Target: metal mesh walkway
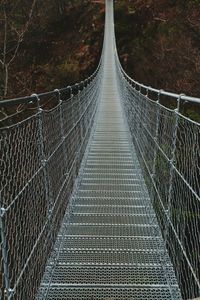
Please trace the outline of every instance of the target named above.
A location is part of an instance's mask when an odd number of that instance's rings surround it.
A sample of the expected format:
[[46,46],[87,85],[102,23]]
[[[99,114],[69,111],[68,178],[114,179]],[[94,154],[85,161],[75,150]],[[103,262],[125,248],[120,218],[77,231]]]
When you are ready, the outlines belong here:
[[130,138],[118,91],[115,66],[115,44],[114,39],[112,1],[107,1],[107,12],[103,62],[103,75],[102,92],[95,125],[79,175],[78,180],[67,211],[51,257],[47,264],[46,271],[41,286],[38,299],[72,299],[76,300],[109,299],[135,299],[139,300],[152,299],[181,299],[178,286],[170,260],[166,252],[154,211],[152,206],[137,157]]
[[[0,299],[5,300],[134,300],[160,299],[162,300],[197,299],[200,295],[200,123],[187,117],[185,109],[186,102],[199,109],[200,99],[156,89],[139,83],[128,76],[121,66],[117,52],[115,41],[113,13],[113,0],[106,0],[106,20],[103,51],[98,67],[93,74],[80,83],[43,93],[20,98],[0,101],[4,117],[0,122]],[[163,104],[169,100],[173,102],[173,107]],[[52,107],[48,108],[46,103],[51,103]]]

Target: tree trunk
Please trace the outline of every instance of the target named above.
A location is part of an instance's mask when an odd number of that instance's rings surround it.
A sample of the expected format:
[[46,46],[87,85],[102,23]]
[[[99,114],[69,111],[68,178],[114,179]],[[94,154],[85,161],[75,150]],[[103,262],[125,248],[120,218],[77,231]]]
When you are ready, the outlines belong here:
[[8,91],[8,66],[6,63],[4,66],[4,73],[5,71],[4,77],[5,75],[4,80],[4,88],[3,97],[6,98]]

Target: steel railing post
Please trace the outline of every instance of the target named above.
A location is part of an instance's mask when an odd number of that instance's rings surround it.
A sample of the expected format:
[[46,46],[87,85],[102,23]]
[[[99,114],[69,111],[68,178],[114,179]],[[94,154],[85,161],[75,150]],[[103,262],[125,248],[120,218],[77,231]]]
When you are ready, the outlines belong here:
[[177,106],[175,110],[174,108],[175,118],[175,122],[173,135],[172,146],[171,157],[169,161],[170,165],[169,178],[169,186],[167,202],[167,207],[165,211],[165,212],[167,216],[166,225],[164,231],[164,241],[167,248],[167,243],[169,231],[169,227],[171,220],[171,206],[173,187],[174,167],[175,162],[176,158],[176,154],[177,138],[178,129],[179,123],[179,119],[180,105],[181,99],[184,95],[185,94],[180,94],[177,100]]
[[[40,106],[40,99],[38,95],[37,94],[33,94],[37,101],[37,107],[39,122],[38,126],[39,128],[39,148],[41,160],[41,165],[43,169],[44,175],[44,180],[45,190],[47,205],[47,214],[49,222],[52,214],[53,201],[52,196],[52,192],[50,188],[50,180],[48,172],[48,158],[46,157],[45,150],[45,143],[44,138],[43,127],[42,114],[43,110]],[[50,227],[50,222],[49,225]],[[50,230],[51,232],[51,227]]]
[[180,103],[181,99],[184,95],[185,94],[181,94],[177,100],[177,106],[175,110],[174,109],[175,115],[175,122],[173,136],[172,149],[170,161],[170,168],[169,181],[169,185],[168,202],[168,206],[167,211],[169,214],[171,207],[171,201],[172,195],[173,181],[174,165],[176,158],[176,153],[177,139],[178,127],[179,121]]
[[153,159],[152,176],[153,180],[154,180],[156,173],[155,175],[156,169],[156,164],[158,149],[157,145],[158,143],[159,126],[160,118],[160,96],[162,92],[162,90],[160,90],[158,94],[158,97],[156,102],[157,106],[156,122],[156,126],[154,140],[155,144],[153,145],[155,145],[154,150]]
[[62,142],[63,154],[65,169],[65,175],[67,178],[68,174],[68,170],[67,157],[67,153],[65,145],[65,139],[64,128],[63,115],[62,106],[63,100],[62,102],[60,91],[57,89],[53,90],[58,94],[59,100],[58,98],[59,102],[59,116],[60,120],[61,136]]
[[3,288],[3,281],[5,285],[4,292],[3,290],[4,295],[1,295],[0,293],[0,300],[1,298],[1,297],[9,300],[12,297],[13,291],[10,286],[9,266],[8,261],[8,247],[6,237],[5,227],[4,216],[6,212],[6,210],[3,206],[2,203],[2,199],[0,199],[1,203],[0,212],[0,234],[1,240],[0,245],[1,245],[2,263],[2,286]]

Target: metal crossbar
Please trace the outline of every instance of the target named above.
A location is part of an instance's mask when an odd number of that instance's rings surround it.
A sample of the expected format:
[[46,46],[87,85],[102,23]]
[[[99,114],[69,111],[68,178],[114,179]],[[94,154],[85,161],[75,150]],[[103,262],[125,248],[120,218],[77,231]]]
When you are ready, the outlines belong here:
[[[182,115],[180,107],[183,101],[190,101],[199,105],[200,99],[170,93],[145,86],[131,79],[122,69],[117,53],[114,33],[113,0],[106,0],[106,21],[102,56],[98,67],[92,76],[79,84],[70,87],[20,99],[7,100],[0,102],[2,108],[13,107],[12,113],[1,121],[0,138],[1,155],[0,212],[0,299],[19,300],[72,299],[76,300],[113,299],[139,300],[156,299],[192,299],[200,296],[200,144],[200,124]],[[177,99],[177,107],[173,109],[166,108],[159,99],[162,95]],[[57,104],[47,110],[45,105],[48,98]],[[24,106],[29,108],[31,112],[24,120]],[[150,91],[157,95],[157,102],[148,96]]]

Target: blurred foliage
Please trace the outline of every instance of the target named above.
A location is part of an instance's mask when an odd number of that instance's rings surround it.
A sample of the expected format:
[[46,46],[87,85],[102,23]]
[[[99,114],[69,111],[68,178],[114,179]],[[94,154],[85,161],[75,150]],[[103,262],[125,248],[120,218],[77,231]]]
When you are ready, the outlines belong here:
[[[139,81],[155,87],[196,96],[200,96],[200,0],[115,0],[116,33],[118,48],[121,62],[128,73]],[[61,87],[81,80],[90,74],[95,68],[100,57],[103,34],[104,18],[104,4],[98,1],[86,0],[37,0],[31,22],[18,51],[17,56],[9,70],[9,92],[8,97],[19,96]],[[0,49],[3,47],[4,32],[3,28],[4,22],[2,4],[6,3],[10,21],[9,44],[9,51],[8,55],[12,55],[12,47],[16,39],[16,28],[19,32],[26,23],[31,1],[23,0],[1,0],[0,5]],[[0,71],[0,85],[2,85],[3,75]]]
[[195,96],[200,96],[200,83],[199,85],[200,72],[200,0],[126,0],[115,0],[115,7],[116,33],[118,49],[121,61],[125,69],[131,77],[136,78],[138,81],[155,87]]
[[[8,98],[30,94],[33,92],[37,93],[60,87],[80,81],[91,73],[96,67],[100,57],[103,37],[104,15],[104,5],[88,0],[45,0],[36,0],[36,3],[29,27],[21,43],[16,56],[9,68]],[[27,21],[31,3],[34,0],[3,0],[0,3],[0,24],[1,28],[0,39],[0,54],[2,59],[4,43],[5,31],[4,33],[5,23],[4,8],[6,4],[6,10],[9,21],[9,27],[7,31],[8,46],[7,56],[11,55],[17,40],[18,34],[24,27]],[[0,71],[0,84],[3,88],[3,68]]]
[[59,64],[56,64],[55,66],[51,64],[47,64],[43,66],[42,65],[40,69],[41,71],[41,80],[45,86],[48,86],[50,90],[52,90],[57,86],[63,87],[68,85],[71,82],[76,82],[79,77],[80,77],[79,68],[79,63],[76,61],[74,61],[71,59],[68,60],[63,62]]

